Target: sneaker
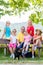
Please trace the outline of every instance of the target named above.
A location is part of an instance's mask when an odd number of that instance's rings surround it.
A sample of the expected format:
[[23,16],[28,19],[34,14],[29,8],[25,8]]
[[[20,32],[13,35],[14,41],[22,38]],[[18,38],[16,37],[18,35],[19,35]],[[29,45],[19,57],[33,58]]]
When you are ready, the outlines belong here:
[[31,57],[34,59],[34,56]]
[[11,53],[10,58],[12,58],[12,54]]

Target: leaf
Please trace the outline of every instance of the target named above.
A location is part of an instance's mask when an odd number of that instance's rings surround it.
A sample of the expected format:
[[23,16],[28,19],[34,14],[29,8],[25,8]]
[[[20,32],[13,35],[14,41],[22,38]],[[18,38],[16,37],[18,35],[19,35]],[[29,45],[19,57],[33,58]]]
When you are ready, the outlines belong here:
[[42,21],[42,25],[43,27],[43,23]]
[[39,19],[37,18],[33,20],[35,21],[34,22],[37,24],[39,23]]
[[30,18],[33,22],[34,23],[38,24],[39,22],[39,18],[37,18],[36,14],[31,14]]

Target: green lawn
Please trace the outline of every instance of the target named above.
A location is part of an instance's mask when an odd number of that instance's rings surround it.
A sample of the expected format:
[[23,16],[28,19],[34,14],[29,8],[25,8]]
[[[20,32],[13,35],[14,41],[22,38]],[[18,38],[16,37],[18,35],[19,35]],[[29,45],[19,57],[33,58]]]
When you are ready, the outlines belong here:
[[16,59],[16,60],[11,59],[9,54],[8,54],[5,56],[4,57],[3,49],[0,49],[0,63],[33,63],[31,62],[36,63],[43,63],[43,52],[41,53],[41,57],[39,58],[36,52],[36,56],[37,55],[34,59],[30,58],[23,58],[25,59],[20,58],[20,60]]

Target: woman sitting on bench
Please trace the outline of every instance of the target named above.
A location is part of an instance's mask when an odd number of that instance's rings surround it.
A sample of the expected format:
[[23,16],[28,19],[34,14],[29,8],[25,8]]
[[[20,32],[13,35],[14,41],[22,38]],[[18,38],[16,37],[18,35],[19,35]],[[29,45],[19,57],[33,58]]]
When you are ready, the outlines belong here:
[[41,30],[37,29],[36,31],[36,35],[35,33],[33,40],[32,52],[32,58],[34,58],[34,51],[35,51],[37,47],[41,47],[42,45],[42,39],[41,32],[42,34]]

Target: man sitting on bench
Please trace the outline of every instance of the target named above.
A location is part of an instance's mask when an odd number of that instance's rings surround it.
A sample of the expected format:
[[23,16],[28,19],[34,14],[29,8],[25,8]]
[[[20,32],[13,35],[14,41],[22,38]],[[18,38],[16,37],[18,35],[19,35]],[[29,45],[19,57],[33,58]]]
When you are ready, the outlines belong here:
[[21,32],[19,33],[17,37],[18,43],[18,48],[23,48],[24,41],[24,37],[25,27],[23,25],[21,28]]

